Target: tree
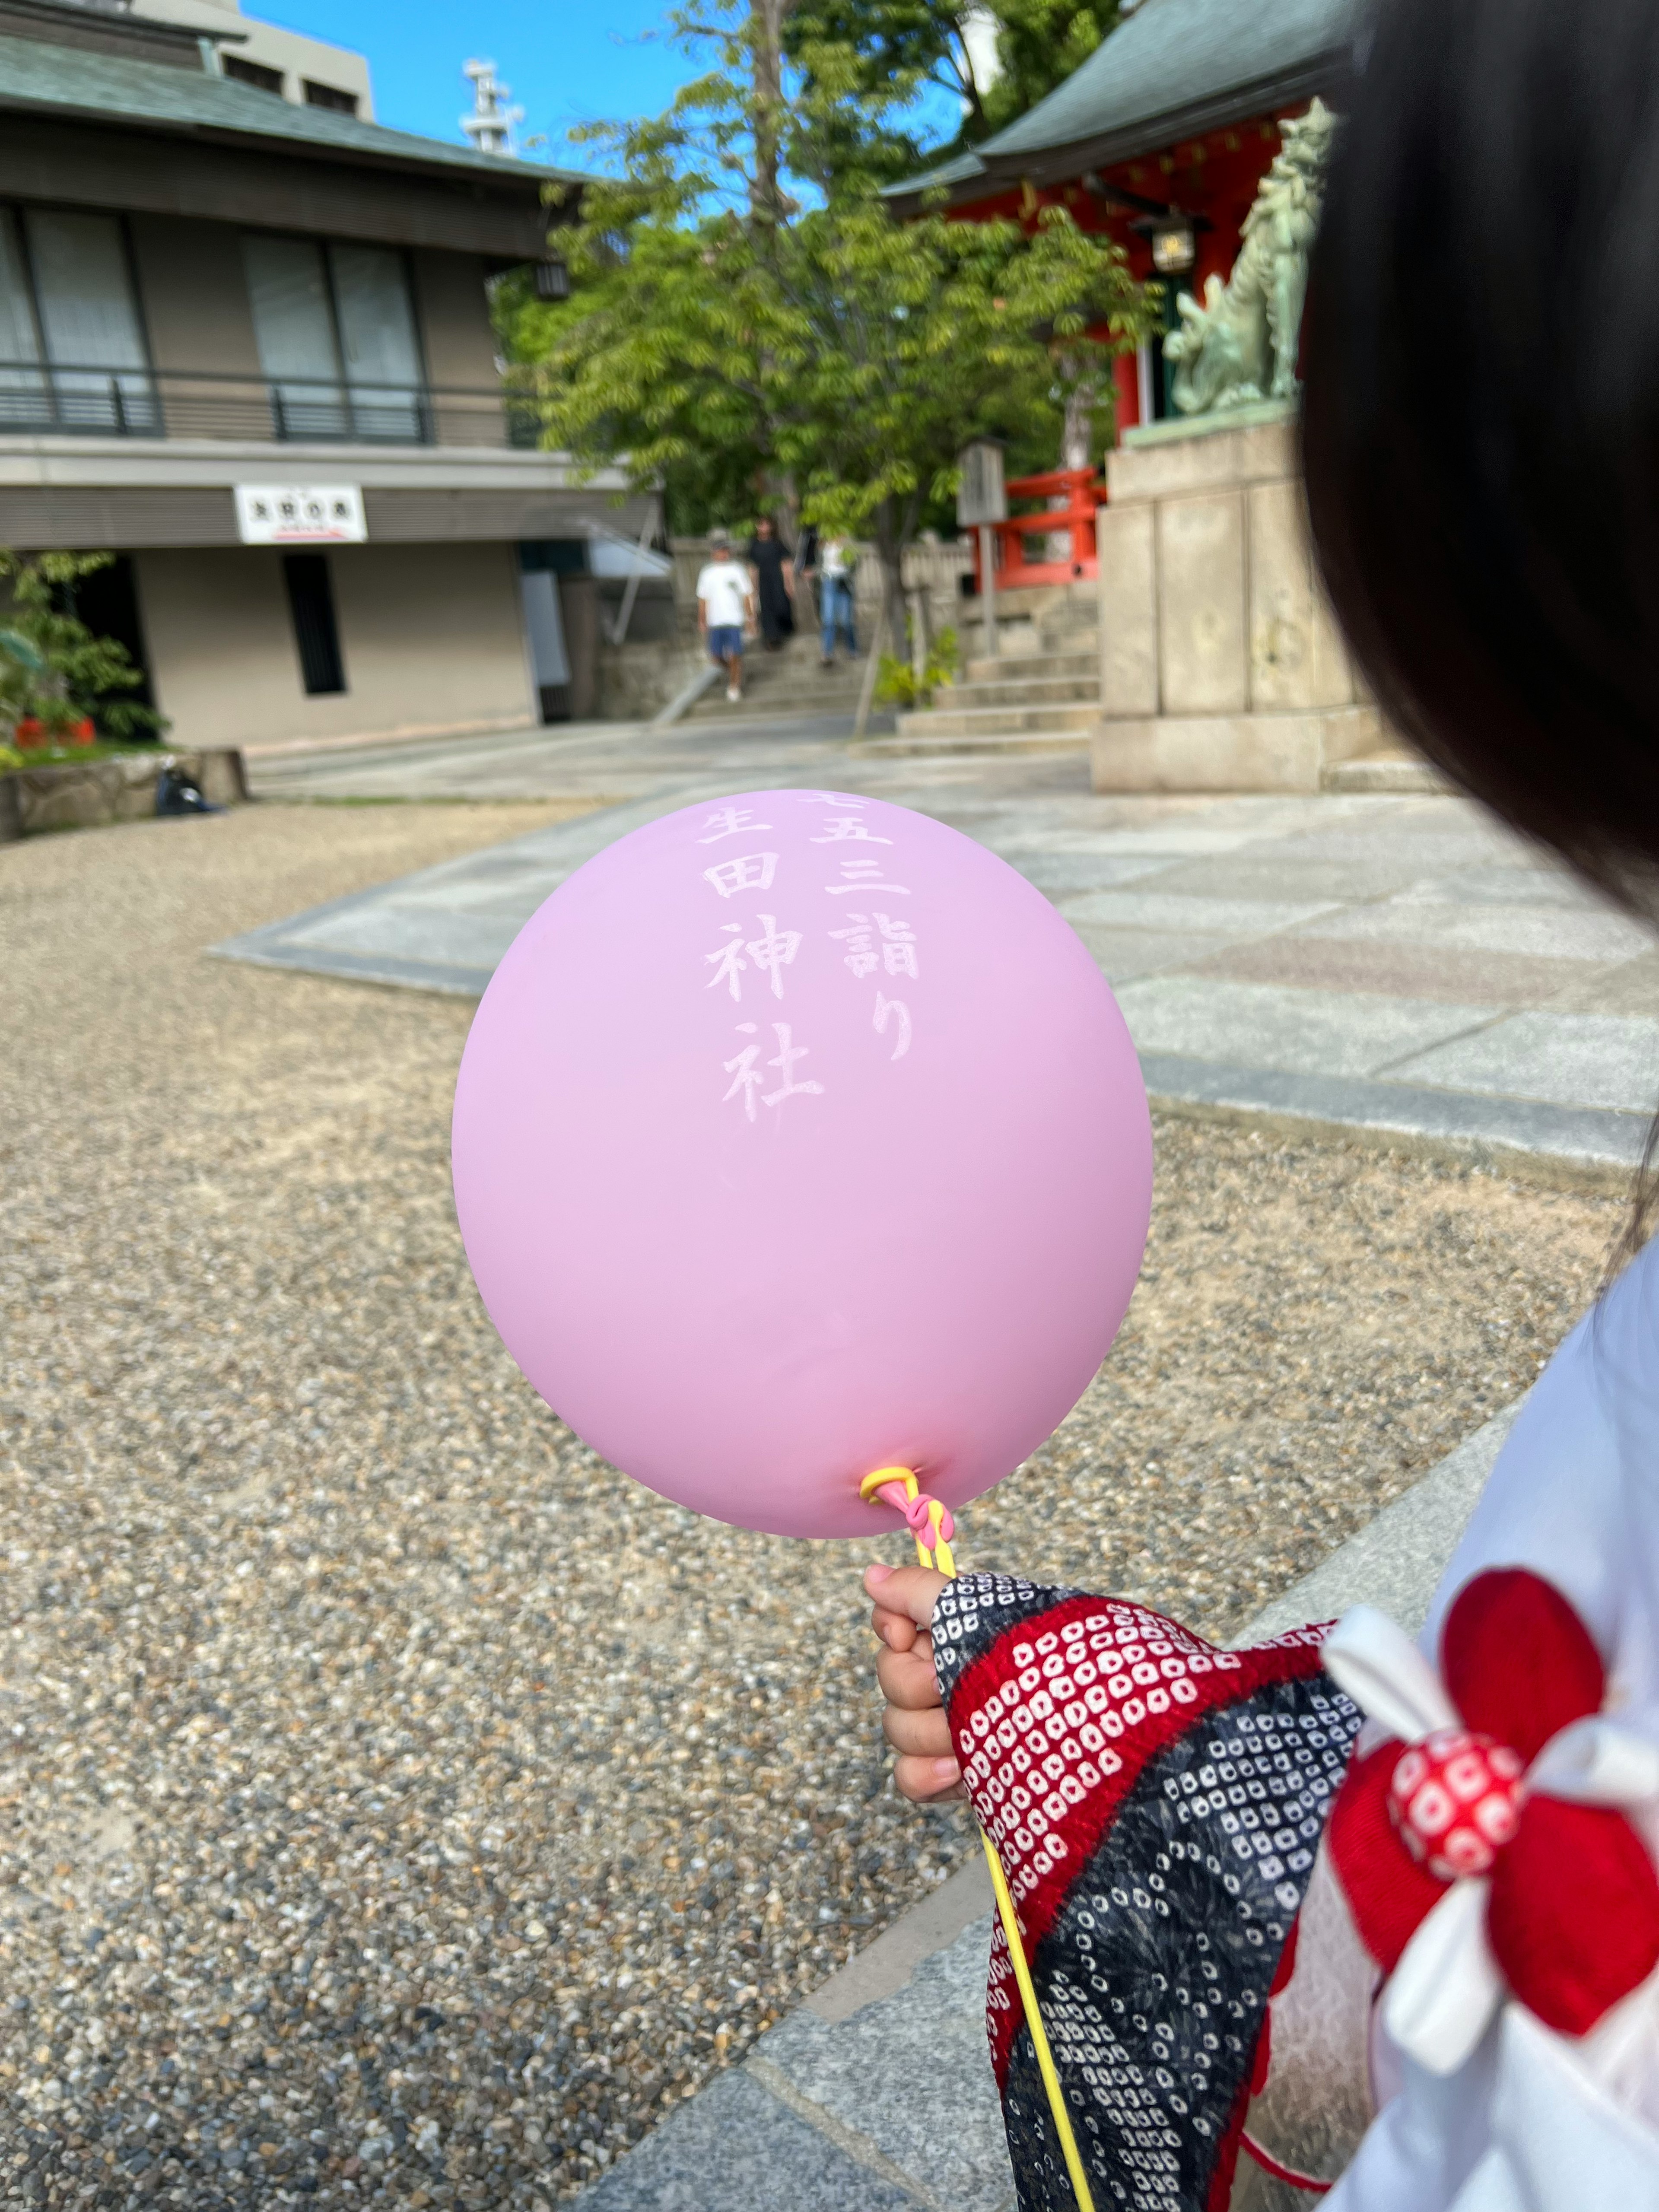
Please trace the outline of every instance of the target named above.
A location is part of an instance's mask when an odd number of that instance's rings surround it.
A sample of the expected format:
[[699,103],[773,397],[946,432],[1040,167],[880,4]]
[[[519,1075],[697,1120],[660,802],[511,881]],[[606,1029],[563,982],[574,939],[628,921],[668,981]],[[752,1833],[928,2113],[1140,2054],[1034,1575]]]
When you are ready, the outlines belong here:
[[0,716],[13,724],[27,718],[35,720],[55,739],[90,717],[106,735],[118,738],[153,736],[165,726],[161,715],[124,695],[140,686],[144,679],[118,641],[98,636],[73,613],[73,588],[84,577],[112,564],[111,553],[46,552],[26,556],[0,548],[0,581],[9,591],[8,627],[0,629]]
[[891,86],[908,101],[927,88],[945,94],[961,116],[959,129],[941,146],[927,147],[902,126],[895,133],[893,167],[898,174],[979,143],[1028,111],[1079,68],[1121,20],[1120,0],[797,0],[787,27],[790,52],[809,72],[814,48],[839,49],[855,57],[859,88],[868,94]]
[[877,194],[899,88],[869,87],[859,54],[821,39],[787,84],[779,0],[734,0],[723,14],[673,18],[678,36],[713,49],[714,64],[659,118],[590,131],[611,151],[619,180],[586,185],[575,222],[558,234],[573,271],[571,299],[557,306],[519,300],[510,322],[515,351],[532,362],[546,439],[592,469],[622,458],[635,482],[748,494],[734,520],[760,496],[832,529],[873,538],[896,619],[902,557],[931,503],[949,495],[960,447],[978,434],[1018,435],[1036,419],[1055,429],[1062,388],[1145,333],[1147,310],[1117,248],[1050,208],[1032,222],[957,223],[935,210],[899,225]]

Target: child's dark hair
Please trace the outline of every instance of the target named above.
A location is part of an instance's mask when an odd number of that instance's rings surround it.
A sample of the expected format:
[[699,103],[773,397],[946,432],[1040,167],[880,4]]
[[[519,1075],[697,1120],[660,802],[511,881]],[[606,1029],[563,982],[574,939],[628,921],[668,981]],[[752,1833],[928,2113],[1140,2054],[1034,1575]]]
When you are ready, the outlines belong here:
[[1361,35],[1314,264],[1304,341],[1304,457],[1312,528],[1331,599],[1386,714],[1459,785],[1632,908],[1651,915],[1659,895],[1659,6],[1652,0],[1384,0]]

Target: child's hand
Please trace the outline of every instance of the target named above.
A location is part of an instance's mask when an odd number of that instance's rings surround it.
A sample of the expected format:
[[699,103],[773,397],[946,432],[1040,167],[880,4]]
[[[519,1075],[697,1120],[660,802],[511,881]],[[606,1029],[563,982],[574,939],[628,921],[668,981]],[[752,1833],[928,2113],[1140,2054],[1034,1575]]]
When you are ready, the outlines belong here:
[[935,1602],[947,1579],[942,1573],[917,1567],[896,1570],[878,1564],[866,1570],[863,1586],[874,1602],[872,1626],[884,1646],[877,1662],[878,1680],[887,1701],[883,1723],[884,1735],[898,1754],[894,1779],[900,1794],[918,1803],[966,1797],[934,1674],[928,1628]]

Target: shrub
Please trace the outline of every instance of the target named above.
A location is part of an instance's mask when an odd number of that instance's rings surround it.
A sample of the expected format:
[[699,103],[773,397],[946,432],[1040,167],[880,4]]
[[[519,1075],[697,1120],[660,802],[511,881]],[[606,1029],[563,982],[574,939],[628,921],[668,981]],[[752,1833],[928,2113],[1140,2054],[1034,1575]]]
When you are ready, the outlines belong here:
[[12,732],[25,718],[38,720],[49,744],[54,744],[87,719],[92,718],[100,734],[118,741],[156,736],[166,726],[164,719],[149,708],[121,695],[139,687],[144,679],[120,644],[96,635],[70,611],[73,586],[79,580],[112,563],[112,553],[48,552],[24,556],[0,548],[0,580],[9,588],[9,625],[0,629],[0,726]]
[[878,703],[907,709],[930,703],[933,690],[955,678],[958,664],[957,638],[953,629],[941,631],[930,647],[920,686],[911,660],[888,654],[881,655],[874,697]]

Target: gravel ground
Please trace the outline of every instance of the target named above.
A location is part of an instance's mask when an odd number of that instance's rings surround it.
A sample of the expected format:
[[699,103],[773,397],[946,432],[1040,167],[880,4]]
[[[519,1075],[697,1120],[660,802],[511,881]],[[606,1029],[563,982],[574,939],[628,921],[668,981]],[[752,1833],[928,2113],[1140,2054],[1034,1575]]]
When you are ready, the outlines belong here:
[[[40,841],[2,853],[0,1480],[6,1547],[0,1678],[0,2199],[42,2204],[536,2206],[571,2192],[961,1857],[962,1814],[914,1815],[887,1792],[855,1583],[866,1547],[793,1545],[699,1523],[613,1474],[534,1401],[491,1335],[466,1276],[447,1188],[447,1109],[469,1013],[461,1005],[205,961],[199,949],[229,933],[545,822],[548,807],[263,808],[202,823],[150,823]],[[1620,1206],[1413,1163],[1170,1121],[1161,1129],[1158,1218],[1144,1284],[1107,1373],[1034,1463],[964,1517],[965,1557],[1139,1594],[1219,1629],[1285,1583],[1523,1385],[1591,1295]]]

